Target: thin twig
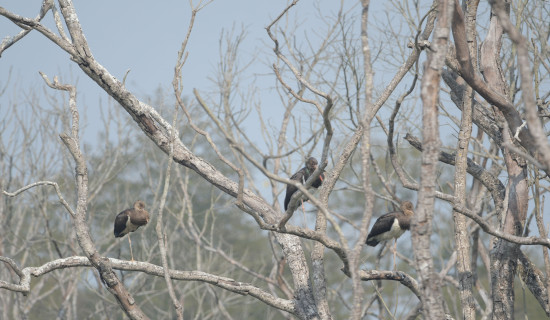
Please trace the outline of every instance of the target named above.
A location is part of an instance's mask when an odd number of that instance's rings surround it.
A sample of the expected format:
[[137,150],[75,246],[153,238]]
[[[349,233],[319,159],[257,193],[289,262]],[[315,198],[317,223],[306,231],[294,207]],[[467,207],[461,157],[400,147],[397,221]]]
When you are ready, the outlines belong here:
[[19,189],[14,192],[11,193],[4,190],[2,192],[6,195],[12,197],[14,197],[27,190],[40,185],[49,185],[54,187],[60,203],[62,204],[71,215],[73,218],[75,215],[75,213],[68,203],[64,198],[61,193],[59,186],[56,182],[48,181],[40,181],[33,183]]

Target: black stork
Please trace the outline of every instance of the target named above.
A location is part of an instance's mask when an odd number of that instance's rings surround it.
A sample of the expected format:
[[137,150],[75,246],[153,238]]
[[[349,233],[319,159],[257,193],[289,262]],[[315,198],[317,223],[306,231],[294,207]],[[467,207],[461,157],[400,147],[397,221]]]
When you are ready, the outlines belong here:
[[114,236],[118,238],[128,234],[128,237],[130,248],[132,262],[134,260],[131,243],[130,234],[128,233],[136,231],[139,227],[147,224],[149,220],[149,213],[145,209],[145,204],[142,200],[137,200],[134,204],[133,208],[126,209],[118,214],[115,219],[114,226]]
[[394,239],[394,252],[395,254],[396,239],[400,237],[405,231],[410,229],[412,216],[414,215],[413,208],[413,204],[409,201],[405,201],[401,203],[401,211],[390,212],[383,215],[378,218],[372,227],[365,244],[375,247],[379,242]]
[[[303,184],[306,182],[313,172],[317,169],[318,163],[317,159],[313,157],[309,157],[306,162],[306,166],[301,169],[290,177],[291,180],[297,181]],[[286,194],[284,202],[284,208],[286,212],[291,198],[294,193],[298,190],[295,186],[291,185],[287,185]],[[311,186],[315,188],[319,188],[323,182],[324,176],[322,172],[318,179],[313,182]]]

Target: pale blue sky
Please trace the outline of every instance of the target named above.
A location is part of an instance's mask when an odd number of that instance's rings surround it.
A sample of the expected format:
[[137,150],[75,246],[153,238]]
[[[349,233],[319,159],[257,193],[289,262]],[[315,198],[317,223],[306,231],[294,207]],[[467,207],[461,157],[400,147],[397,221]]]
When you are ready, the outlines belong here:
[[[96,60],[109,70],[112,75],[122,80],[127,70],[131,70],[126,79],[126,87],[141,99],[153,96],[159,86],[172,93],[172,82],[177,55],[188,28],[191,9],[188,0],[154,2],[138,0],[99,0],[95,1],[73,1],[84,33]],[[253,60],[243,79],[244,88],[253,83],[257,88],[255,99],[260,99],[265,120],[278,128],[284,111],[284,107],[273,89],[276,81],[271,65],[276,60],[271,39],[264,28],[287,6],[287,1],[215,0],[198,13],[187,48],[189,55],[183,70],[183,95],[191,97],[194,87],[206,96],[216,88],[211,79],[215,76],[220,57],[220,35],[235,29],[235,35],[244,29],[247,35],[241,47],[240,56],[243,65]],[[69,55],[36,31],[32,31],[29,35],[5,51],[0,59],[0,89],[8,80],[8,70],[13,70],[6,93],[0,97],[0,116],[5,107],[15,102],[22,108],[26,108],[25,95],[31,88],[43,95],[42,87],[49,94],[60,94],[46,87],[38,72],[43,72],[51,78],[58,75],[61,82],[76,84],[78,92],[77,101],[81,114],[84,124],[82,138],[85,143],[94,144],[103,125],[99,120],[98,106],[108,107],[108,95],[69,59]],[[290,12],[288,19],[293,22],[298,21],[306,30],[315,30],[319,37],[327,27],[319,20],[317,7],[325,16],[335,15],[340,8],[340,1],[301,0]],[[40,10],[42,0],[0,0],[0,5],[17,14],[34,18]],[[253,114],[244,129],[252,133],[251,138],[259,142],[259,147],[265,150],[257,119]],[[0,17],[0,33],[2,37],[16,35],[20,29],[4,17]],[[41,22],[57,34],[51,12]],[[302,167],[301,155],[296,155],[291,170]],[[359,1],[347,1],[346,7],[358,7]],[[309,41],[315,41],[315,35],[308,35]],[[289,83],[295,85],[296,81],[290,78]],[[126,113],[122,112],[123,117],[129,117]]]
[[[92,50],[94,57],[116,77],[122,80],[126,71],[130,69],[125,85],[140,98],[153,94],[159,86],[170,91],[177,54],[188,28],[191,9],[187,0],[157,2],[128,0],[100,0],[96,1],[74,1],[83,30]],[[235,26],[236,33],[245,28],[247,36],[241,48],[241,57],[246,61],[262,50],[263,57],[250,66],[248,80],[258,83],[265,80],[259,90],[270,91],[274,83],[273,72],[266,62],[275,61],[271,42],[264,28],[286,7],[286,1],[259,1],[247,0],[234,1],[218,0],[211,3],[198,13],[188,47],[189,56],[183,71],[184,95],[191,96],[194,88],[204,91],[212,90],[215,86],[208,78],[214,75],[219,59],[219,42],[222,31],[230,32]],[[8,69],[12,67],[12,78],[6,94],[0,98],[0,105],[16,95],[11,88],[40,88],[44,84],[37,71],[42,71],[51,78],[57,74],[63,82],[77,83],[79,104],[93,110],[101,97],[104,102],[108,96],[72,62],[67,54],[43,36],[34,31],[6,51],[0,60],[0,87],[7,82]],[[15,13],[34,18],[39,11],[42,0],[3,0],[1,5]],[[291,17],[299,16],[302,23],[319,23],[311,9],[316,0],[303,0],[292,10]],[[2,37],[15,35],[20,29],[2,16],[0,20],[0,33]],[[273,109],[271,116],[278,118],[284,111],[278,100],[264,99],[264,108]],[[339,9],[339,1],[322,1],[322,10],[328,14]],[[42,22],[52,30],[56,30],[50,12]],[[273,101],[272,107],[265,101]],[[357,5],[356,1],[351,1],[351,5]]]

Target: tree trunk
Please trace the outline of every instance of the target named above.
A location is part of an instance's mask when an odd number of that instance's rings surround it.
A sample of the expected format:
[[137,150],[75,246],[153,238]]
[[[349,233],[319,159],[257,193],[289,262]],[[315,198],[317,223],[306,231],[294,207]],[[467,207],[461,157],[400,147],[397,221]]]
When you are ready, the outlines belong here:
[[441,282],[439,275],[435,272],[431,250],[430,238],[432,234],[432,225],[436,186],[437,166],[440,146],[438,116],[438,106],[441,72],[445,60],[454,6],[454,2],[450,0],[440,0],[438,4],[437,22],[431,47],[432,51],[424,65],[424,75],[422,79],[421,94],[423,106],[423,139],[424,149],[422,153],[421,178],[417,209],[412,221],[412,239],[417,272],[419,276],[421,289],[421,297],[423,305],[423,313],[426,319],[444,319],[443,298],[440,290]]
[[[493,319],[514,319],[514,280],[517,268],[517,262],[520,246],[498,238],[491,252],[491,277],[493,308]],[[521,236],[527,212],[528,196],[528,189],[526,165],[524,161],[506,148],[502,148],[509,179],[507,187],[508,204],[506,212],[499,214],[502,232]],[[481,65],[485,80],[493,90],[506,97],[508,91],[500,67],[500,51],[502,43],[502,27],[497,17],[491,11],[491,18],[489,31],[481,49]],[[513,135],[510,131],[502,113],[499,109],[493,108],[505,142],[512,143]]]

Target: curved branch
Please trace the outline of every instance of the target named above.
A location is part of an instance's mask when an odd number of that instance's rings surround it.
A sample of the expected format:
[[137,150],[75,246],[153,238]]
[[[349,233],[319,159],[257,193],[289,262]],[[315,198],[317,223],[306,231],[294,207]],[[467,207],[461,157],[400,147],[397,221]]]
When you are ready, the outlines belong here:
[[[492,0],[490,2],[493,9],[499,20],[510,36],[510,37],[518,46],[518,57],[520,72],[522,78],[521,85],[524,90],[522,96],[525,102],[530,128],[523,126],[523,121],[520,114],[513,104],[504,96],[500,94],[499,90],[494,90],[475,73],[467,45],[468,47],[465,31],[465,20],[459,5],[456,7],[460,10],[455,10],[452,27],[454,42],[455,40],[456,54],[458,63],[456,72],[478,93],[487,101],[499,109],[502,113],[512,133],[516,133],[519,143],[528,150],[531,155],[537,155],[538,151],[543,150],[543,161],[546,166],[550,165],[550,145],[546,142],[546,137],[542,132],[540,125],[534,121],[539,121],[536,111],[531,79],[531,70],[529,64],[529,60],[526,48],[526,41],[511,24],[502,7],[503,3]],[[495,45],[494,41],[488,39],[481,45],[481,51],[488,51]],[[547,174],[549,169],[545,168]]]
[[[495,121],[492,111],[487,110],[481,103],[474,99],[473,122],[492,138],[499,146],[503,144],[503,138],[498,126]],[[459,79],[458,73],[450,70],[442,70],[442,77],[445,82],[451,89],[450,95],[451,99],[460,110],[462,110],[462,106],[463,94],[465,90],[465,85],[463,83],[458,83]]]
[[10,197],[14,197],[27,190],[37,186],[44,185],[49,185],[54,187],[55,189],[60,202],[73,217],[75,216],[75,212],[74,211],[67,202],[62,195],[59,186],[56,182],[48,181],[40,181],[33,183],[23,187],[11,193],[7,191],[3,190],[2,189],[2,193]]
[[71,134],[64,133],[59,136],[72,156],[75,163],[75,176],[77,199],[76,209],[75,214],[72,220],[78,242],[81,248],[90,262],[98,271],[102,281],[108,290],[115,298],[130,319],[144,320],[149,319],[137,304],[133,303],[134,299],[113,271],[106,258],[101,257],[92,238],[90,230],[87,221],[88,183],[88,177],[86,161],[79,147],[79,116],[76,104],[76,88],[71,85],[63,85],[58,83],[57,78],[55,78],[53,83],[49,82],[46,76],[42,75],[49,86],[57,90],[61,90],[68,91],[70,96],[69,107],[72,115]]
[[[372,270],[371,270],[359,270],[358,275],[362,281],[379,280],[390,280],[399,282],[408,288],[416,295],[419,300],[421,300],[420,289],[419,289],[417,281],[412,277],[406,273],[399,271]],[[351,275],[344,269],[341,270],[349,277]]]
[[[171,279],[183,281],[198,281],[211,284],[226,290],[243,295],[249,295],[269,305],[295,315],[295,303],[291,300],[279,298],[249,283],[240,282],[233,279],[219,276],[200,271],[184,271],[169,269],[168,273]],[[13,291],[27,293],[31,291],[30,282],[30,276],[39,277],[53,271],[60,269],[80,267],[94,267],[88,258],[83,256],[73,256],[67,258],[57,259],[46,263],[38,267],[27,267],[19,270],[20,278],[20,284],[12,284],[4,281],[0,281],[0,288],[4,288]],[[165,277],[165,270],[160,266],[151,263],[136,261],[132,262],[113,258],[105,258],[112,268],[117,270],[141,272],[158,277]],[[11,265],[10,261],[14,263],[12,259],[0,256],[0,261],[5,261]]]
[[[39,22],[39,20],[32,19],[20,16],[12,13],[0,6],[0,15],[4,16],[19,26],[26,26],[36,30],[41,33],[68,53],[74,56],[77,52],[70,42],[58,36]],[[12,45],[10,44],[2,49],[3,50]],[[4,46],[4,43],[1,45]]]
[[[75,45],[70,44],[68,49],[61,40],[48,37],[53,41],[71,54],[71,59],[93,80],[107,93],[115,99],[132,117],[141,129],[157,146],[161,150],[168,155],[172,146],[170,142],[170,133],[174,131],[174,136],[179,137],[178,131],[174,128],[153,108],[140,100],[134,95],[117,79],[105,68],[95,60],[88,47],[79,24],[77,16],[71,1],[65,0],[60,0],[61,9],[68,29]],[[231,180],[208,162],[192,153],[180,139],[175,139],[173,146],[173,158],[177,163],[193,170],[212,185],[233,197],[237,197],[239,193],[239,184]],[[277,234],[278,241],[287,257],[288,265],[294,280],[297,299],[309,299],[308,294],[311,290],[307,275],[303,276],[304,272],[307,268],[306,259],[298,238],[285,234]],[[263,198],[249,190],[244,188],[241,207],[248,207],[266,222],[275,224],[277,213]],[[85,162],[76,155],[77,167],[77,178],[79,184],[85,180],[86,171]],[[84,250],[96,263],[100,271],[108,270],[108,265],[104,263],[98,255],[91,255],[96,250]],[[67,146],[77,151],[78,145],[71,137],[64,135],[63,140]],[[79,206],[77,210],[77,219],[80,211],[84,221],[85,203],[79,199]],[[298,306],[299,314],[303,315],[311,310],[301,310],[306,306]],[[108,281],[117,281],[116,276],[102,279]],[[6,15],[6,11],[0,7],[0,14]],[[79,230],[86,233],[90,230]],[[129,299],[123,299],[126,303]]]
[[[502,208],[506,189],[500,180],[489,172],[477,164],[469,158],[467,160],[467,172],[482,183],[491,193],[494,201],[497,208]],[[455,165],[455,155],[440,150],[439,155],[439,161],[451,165]],[[415,148],[420,151],[424,149],[419,139],[407,133],[405,139]]]
[[[16,36],[12,37],[8,37],[4,39],[0,45],[0,58],[3,52],[18,41],[25,37],[29,33],[33,30],[33,28],[29,28],[25,25],[18,22],[18,20],[10,19],[15,23],[21,27],[26,30],[21,30]],[[54,8],[55,10],[53,0],[44,0],[40,11],[36,18],[32,21],[39,23],[45,16],[50,9]],[[2,7],[0,10],[4,10]]]
[[[540,160],[546,167],[544,170],[548,173],[550,170],[550,145],[539,118],[536,104],[532,78],[533,74],[528,51],[528,41],[516,28],[511,22],[504,8],[505,5],[503,1],[490,0],[491,7],[497,16],[503,28],[510,38],[517,46],[517,61],[521,78],[520,85],[522,93],[522,98],[526,111],[526,119],[529,126],[526,136],[528,140],[532,136],[532,140],[525,141],[521,140],[520,143],[530,149],[532,155],[540,155]],[[510,128],[521,135],[523,126],[521,125],[517,128],[510,125]]]
[[550,249],[550,238],[533,237],[535,236],[525,237],[517,236],[497,230],[493,228],[481,217],[464,206],[457,203],[453,203],[457,211],[473,220],[487,233],[494,236],[508,241],[516,244],[525,245],[542,245]]

